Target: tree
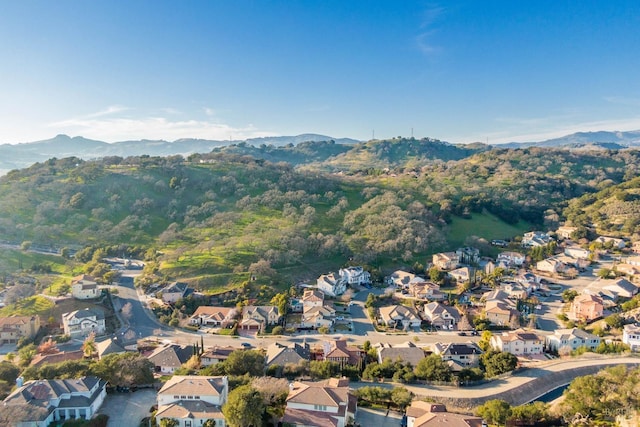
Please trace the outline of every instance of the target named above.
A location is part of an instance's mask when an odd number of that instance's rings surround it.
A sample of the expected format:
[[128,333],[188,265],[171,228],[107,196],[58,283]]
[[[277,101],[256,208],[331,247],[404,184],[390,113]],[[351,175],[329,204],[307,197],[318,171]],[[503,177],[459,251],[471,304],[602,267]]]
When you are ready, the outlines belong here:
[[145,357],[138,353],[130,352],[125,353],[105,355],[101,360],[97,362],[94,369],[95,375],[103,379],[113,385],[126,386],[150,384],[154,382],[153,375],[153,364]]
[[572,289],[568,289],[562,292],[562,300],[566,303],[572,302],[576,297],[577,297],[578,293],[576,290]]
[[391,393],[391,400],[397,408],[403,411],[406,407],[410,405],[413,399],[413,394],[408,390],[404,387],[395,387]]
[[85,339],[82,346],[83,354],[85,358],[89,358],[91,357],[96,353],[97,349],[95,341],[95,333],[91,332]]
[[549,417],[548,410],[548,405],[541,401],[532,402],[532,403],[516,406],[511,408],[511,414],[509,419],[519,421],[523,421],[529,423],[534,423],[545,419]]
[[438,354],[432,354],[420,360],[414,370],[416,375],[420,378],[432,381],[451,381],[451,372],[450,368],[442,359]]
[[256,350],[237,350],[230,353],[224,364],[225,364],[225,370],[228,375],[242,375],[247,373],[251,376],[262,376],[264,372],[264,357],[262,353]]
[[506,401],[498,399],[494,399],[486,402],[478,407],[476,411],[476,414],[481,417],[490,424],[495,424],[504,425],[511,414],[511,406]]
[[160,426],[161,427],[178,427],[180,424],[178,420],[170,418],[162,418],[159,424]]
[[4,381],[10,384],[14,384],[20,373],[20,369],[11,363],[7,361],[2,361],[0,364],[0,381]]
[[480,359],[481,364],[488,378],[512,371],[516,368],[518,362],[517,357],[510,353],[502,351],[490,350],[483,354]]
[[234,427],[247,427],[252,426],[257,427],[262,425],[262,416],[265,410],[265,405],[260,392],[249,385],[243,385],[233,390],[229,393],[227,403],[222,406],[222,411],[229,426]]
[[214,419],[209,419],[204,422],[203,427],[215,427],[216,425],[216,423]]
[[289,300],[288,295],[287,293],[276,293],[278,294],[274,295],[270,301],[270,304],[274,305],[278,308],[280,315],[284,316],[287,312],[288,304]]
[[54,354],[59,352],[58,347],[57,349],[57,344],[51,337],[47,340],[42,342],[38,347],[38,353],[43,354]]
[[34,344],[31,343],[23,347],[18,350],[19,364],[22,368],[28,366],[33,358],[37,354],[37,350]]
[[478,342],[478,346],[484,351],[485,351],[489,350],[491,346],[490,342],[492,335],[491,331],[485,330],[482,334],[480,339]]

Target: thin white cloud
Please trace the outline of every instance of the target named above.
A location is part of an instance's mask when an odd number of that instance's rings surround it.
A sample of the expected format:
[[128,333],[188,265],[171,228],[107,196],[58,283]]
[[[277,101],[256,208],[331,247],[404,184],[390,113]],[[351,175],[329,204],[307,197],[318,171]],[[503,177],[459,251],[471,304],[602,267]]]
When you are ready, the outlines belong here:
[[422,21],[420,25],[420,31],[416,37],[415,42],[418,50],[423,54],[427,56],[430,56],[441,51],[441,47],[436,45],[433,41],[433,35],[436,33],[435,24],[444,12],[446,10],[442,7],[434,5],[427,8],[423,13]]
[[112,105],[114,106],[109,106],[103,110],[101,110],[97,112],[91,113],[85,116],[83,116],[87,119],[107,116],[110,115],[119,113],[125,111],[127,111],[129,108],[119,105]]
[[632,98],[620,96],[607,96],[609,97],[604,97],[604,100],[610,103],[622,105],[632,106],[639,107],[640,105],[640,99],[638,98]]
[[154,139],[175,140],[183,138],[194,138],[218,140],[256,138],[254,137],[276,136],[271,132],[262,131],[251,125],[240,127],[235,127],[222,123],[206,120],[172,120],[166,117],[153,116],[138,118],[114,117],[90,117],[73,118],[48,124],[50,128],[54,128],[58,132],[111,142],[138,139]]

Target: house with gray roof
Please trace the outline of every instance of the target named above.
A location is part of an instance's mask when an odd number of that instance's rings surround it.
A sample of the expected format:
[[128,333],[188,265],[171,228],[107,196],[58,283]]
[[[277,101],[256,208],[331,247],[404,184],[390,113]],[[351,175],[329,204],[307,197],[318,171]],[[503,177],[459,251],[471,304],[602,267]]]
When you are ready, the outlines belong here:
[[587,332],[581,329],[575,328],[570,329],[556,329],[553,334],[545,337],[545,345],[548,350],[555,351],[559,351],[564,348],[570,351],[573,351],[581,347],[585,347],[591,350],[595,350],[599,345],[601,341],[600,337]]
[[378,362],[381,363],[388,358],[394,361],[398,359],[404,363],[408,363],[415,367],[425,356],[425,351],[421,348],[417,347],[414,343],[407,341],[407,342],[395,345],[388,343],[378,343],[373,346],[377,350]]
[[150,354],[147,357],[154,365],[156,372],[160,372],[164,374],[171,374],[184,363],[188,361],[193,355],[193,346],[182,346],[175,344],[166,344],[157,348]]
[[105,334],[106,328],[104,313],[101,309],[95,307],[93,308],[86,308],[83,310],[78,310],[71,312],[62,314],[62,321],[65,334],[73,338],[82,338],[87,336],[92,332],[98,335]]
[[274,342],[267,348],[265,362],[267,367],[274,365],[283,366],[292,364],[296,365],[303,361],[309,361],[311,353],[309,345],[306,343],[301,344],[295,343],[291,345],[287,345]]

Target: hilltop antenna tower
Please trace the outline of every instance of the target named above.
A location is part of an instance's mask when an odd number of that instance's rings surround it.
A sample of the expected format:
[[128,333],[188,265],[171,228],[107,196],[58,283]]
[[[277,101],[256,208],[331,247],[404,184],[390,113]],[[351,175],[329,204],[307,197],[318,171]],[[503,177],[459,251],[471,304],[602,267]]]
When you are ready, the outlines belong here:
[[372,129],[372,140],[376,139],[375,138],[375,129]]

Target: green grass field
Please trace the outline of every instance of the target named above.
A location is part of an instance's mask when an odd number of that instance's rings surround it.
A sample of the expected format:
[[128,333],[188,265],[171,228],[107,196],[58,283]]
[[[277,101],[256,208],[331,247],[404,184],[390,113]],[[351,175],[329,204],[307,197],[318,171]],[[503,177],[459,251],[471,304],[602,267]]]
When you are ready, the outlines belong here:
[[477,236],[485,239],[489,241],[493,239],[509,239],[517,235],[520,235],[532,229],[531,224],[521,221],[514,225],[508,224],[488,212],[484,212],[480,214],[474,213],[471,219],[465,219],[454,216],[449,228],[449,232],[447,235],[447,239],[451,248],[455,248],[464,244],[466,238],[470,236]]

